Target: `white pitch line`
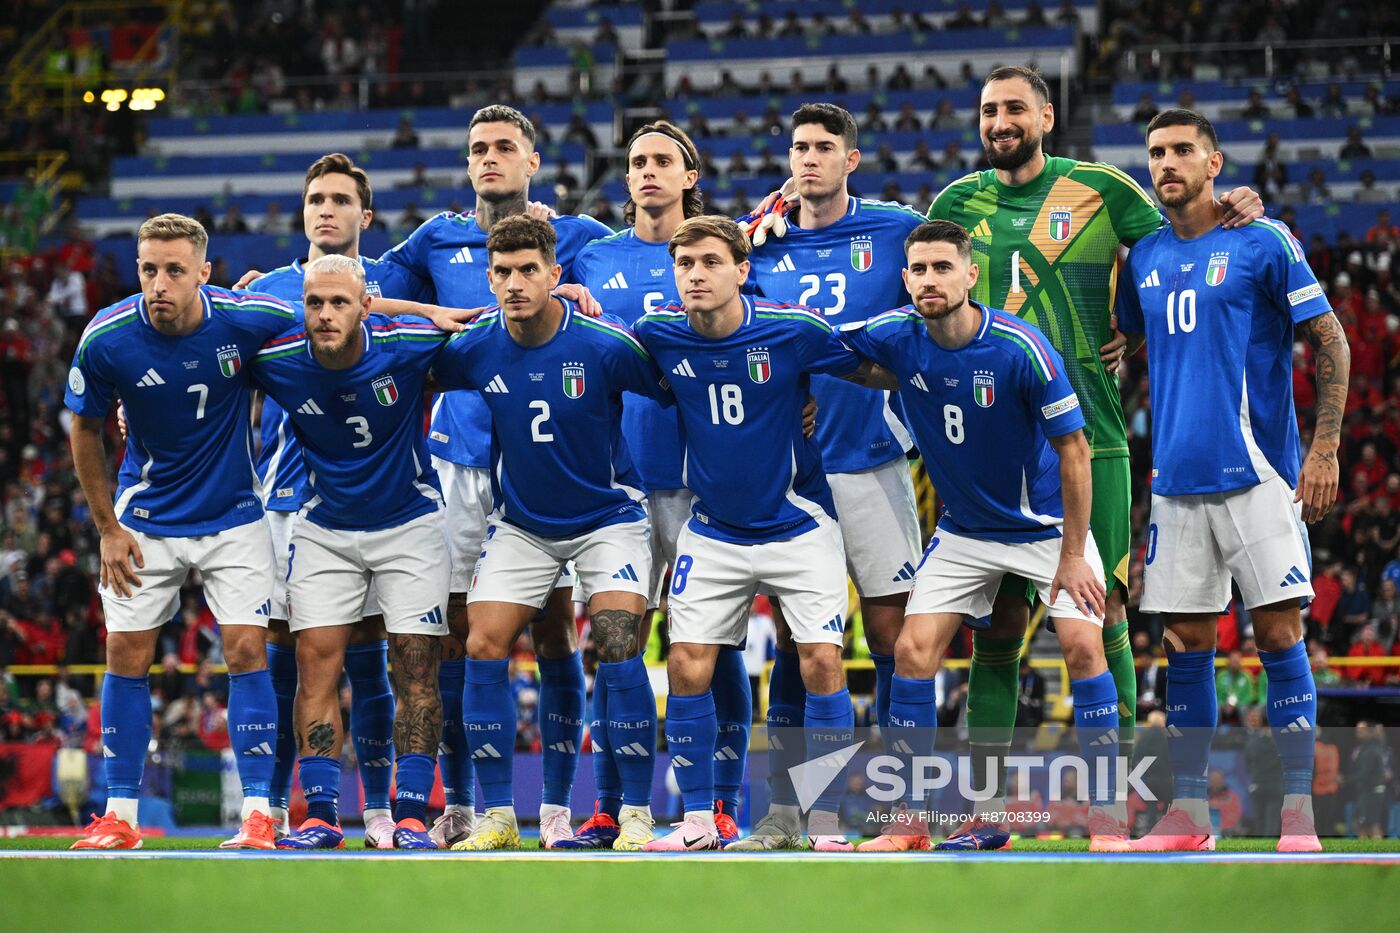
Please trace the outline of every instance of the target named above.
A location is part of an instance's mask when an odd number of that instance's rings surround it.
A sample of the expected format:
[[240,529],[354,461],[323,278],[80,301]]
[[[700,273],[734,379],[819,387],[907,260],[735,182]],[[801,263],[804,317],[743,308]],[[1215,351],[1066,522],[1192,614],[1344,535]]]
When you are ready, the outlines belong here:
[[799,852],[741,853],[572,853],[565,855],[542,851],[460,852],[362,853],[332,851],[272,852],[201,850],[72,851],[66,850],[0,850],[0,860],[39,859],[229,860],[340,861],[411,862],[421,860],[481,860],[561,863],[594,862],[626,863],[686,860],[709,863],[810,861],[885,862],[1031,863],[1154,864],[1172,863],[1191,864],[1281,864],[1377,864],[1400,865],[1400,852],[1282,853],[1256,852],[1095,854],[1089,853],[825,853]]

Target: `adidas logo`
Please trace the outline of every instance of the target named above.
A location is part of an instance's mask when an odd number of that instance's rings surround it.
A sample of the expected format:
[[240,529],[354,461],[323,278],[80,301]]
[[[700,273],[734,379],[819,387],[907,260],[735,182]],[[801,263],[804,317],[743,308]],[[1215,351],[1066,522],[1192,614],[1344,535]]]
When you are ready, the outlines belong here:
[[924,392],[928,392],[928,387],[921,373],[916,373],[909,380],[912,385]]
[[1167,725],[1166,732],[1169,738],[1180,738],[1185,734],[1177,726],[1170,724]]
[[152,368],[149,368],[137,384],[139,387],[151,387],[165,384],[165,380]]
[[788,272],[795,271],[795,266],[789,254],[785,254],[778,263],[774,265],[770,271],[775,273],[780,272]]
[[904,582],[914,579],[916,572],[916,568],[910,563],[906,561],[898,573],[892,578],[892,582]]
[[686,377],[696,377],[694,371],[687,358],[682,360],[678,365],[672,368],[671,373],[675,375]]
[[844,632],[843,615],[839,614],[822,626],[823,630],[829,631],[840,634]]
[[462,247],[452,257],[449,261],[450,264],[470,263],[474,262],[472,255],[467,247]]
[[893,743],[892,748],[893,751],[899,754],[913,754],[913,749],[905,740],[901,739]]
[[483,390],[487,393],[496,394],[508,394],[508,390],[501,376],[497,373]]
[[1300,716],[1279,731],[1283,733],[1298,733],[1312,731],[1312,726],[1305,716]]
[[1289,572],[1280,584],[1280,588],[1285,588],[1291,585],[1297,585],[1307,583],[1307,577],[1295,566],[1291,566]]
[[602,286],[603,290],[618,289],[627,289],[628,285],[622,273],[619,272],[614,275]]
[[306,415],[323,415],[324,413],[313,399],[306,399],[308,400],[296,409],[298,413]]
[[379,758],[367,760],[363,762],[364,765],[370,767],[388,767],[392,766],[392,762],[387,757],[381,757]]
[[117,757],[115,753],[109,747],[104,744],[102,747],[102,753],[104,758],[113,758]]
[[738,760],[741,756],[730,747],[726,746],[717,750],[714,755],[715,761]]
[[673,766],[679,768],[692,766],[693,763],[682,755],[673,755],[672,760]]
[[1160,281],[1158,271],[1155,268],[1139,285],[1139,289],[1143,289],[1160,286]]
[[257,745],[246,750],[244,754],[248,756],[269,756],[275,754],[274,750],[268,741],[263,741]]
[[629,580],[635,582],[640,582],[631,564],[629,563],[618,571],[611,575],[613,579]]
[[549,750],[556,752],[568,754],[576,754],[577,750],[575,745],[572,740],[567,740],[555,743],[548,746]]
[[[614,752],[631,757],[649,757],[649,753],[645,747],[636,741],[627,745],[616,748]],[[680,761],[680,755],[673,760]],[[686,764],[690,764],[687,760]]]
[[446,742],[440,742],[439,749],[439,755],[448,755],[452,754],[452,748]]
[[473,752],[471,756],[473,760],[478,760],[490,758],[501,758],[501,755],[489,742]]
[[1091,747],[1100,747],[1109,745],[1119,742],[1119,737],[1116,729],[1110,729],[1102,735],[1094,739],[1089,743]]
[[419,617],[418,621],[422,624],[439,626],[444,624],[443,613],[441,607],[436,607],[428,613]]
[[991,234],[990,227],[988,222],[984,217],[971,232],[971,237],[990,238]]
[[271,601],[267,600],[256,610],[255,615],[270,616],[271,612]]

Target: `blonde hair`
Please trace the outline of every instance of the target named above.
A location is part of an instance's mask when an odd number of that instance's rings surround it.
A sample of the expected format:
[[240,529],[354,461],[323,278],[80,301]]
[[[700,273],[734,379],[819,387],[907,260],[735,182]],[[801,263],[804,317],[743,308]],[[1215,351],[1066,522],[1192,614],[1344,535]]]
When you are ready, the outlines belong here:
[[303,268],[305,277],[309,277],[314,274],[349,274],[356,283],[358,292],[362,295],[365,291],[365,273],[363,265],[359,260],[339,254],[326,254],[306,264]]
[[708,237],[715,237],[725,242],[736,264],[741,263],[747,260],[751,247],[748,239],[738,224],[728,217],[720,215],[704,215],[685,219],[677,228],[669,242],[668,250],[673,259],[677,246],[690,246]]
[[138,245],[148,239],[165,240],[188,239],[193,245],[197,255],[202,256],[207,252],[208,232],[199,222],[190,217],[174,213],[164,213],[148,219],[139,228],[137,236]]

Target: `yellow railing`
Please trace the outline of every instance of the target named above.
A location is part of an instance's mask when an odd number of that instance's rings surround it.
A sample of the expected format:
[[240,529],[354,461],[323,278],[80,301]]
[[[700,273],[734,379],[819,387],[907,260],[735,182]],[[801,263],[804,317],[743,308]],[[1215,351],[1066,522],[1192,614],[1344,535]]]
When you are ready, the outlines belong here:
[[[155,55],[163,39],[177,37],[184,22],[184,0],[82,0],[60,4],[41,27],[31,34],[6,67],[3,79],[5,92],[4,109],[9,116],[24,112],[35,113],[46,104],[57,104],[65,118],[82,102],[85,94],[115,87],[139,87],[158,86],[168,92],[176,77],[177,58],[173,47],[163,63]],[[154,61],[149,65],[138,65],[121,73],[98,70],[85,74],[47,74],[48,52],[56,43],[66,47],[68,30],[103,25],[128,19],[136,11],[158,9],[164,16],[132,58],[133,62]]]

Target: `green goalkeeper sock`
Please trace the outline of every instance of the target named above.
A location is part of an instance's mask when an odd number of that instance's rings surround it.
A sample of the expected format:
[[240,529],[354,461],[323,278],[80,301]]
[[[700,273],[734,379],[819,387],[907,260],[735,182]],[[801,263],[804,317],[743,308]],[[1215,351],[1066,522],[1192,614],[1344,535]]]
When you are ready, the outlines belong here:
[[973,776],[972,786],[976,791],[988,786],[987,760],[990,756],[994,761],[995,801],[1001,801],[1005,794],[1004,758],[1009,754],[1018,706],[1019,686],[1019,666],[1024,637],[999,640],[976,632],[970,669],[967,715]]
[[1131,762],[1135,739],[1136,705],[1136,675],[1129,637],[1128,622],[1124,622],[1104,628],[1102,637],[1107,665],[1115,683],[1119,702],[1119,733],[1120,755]]

